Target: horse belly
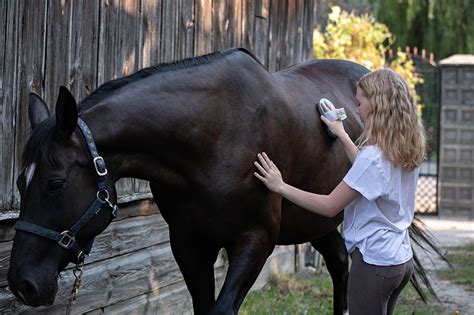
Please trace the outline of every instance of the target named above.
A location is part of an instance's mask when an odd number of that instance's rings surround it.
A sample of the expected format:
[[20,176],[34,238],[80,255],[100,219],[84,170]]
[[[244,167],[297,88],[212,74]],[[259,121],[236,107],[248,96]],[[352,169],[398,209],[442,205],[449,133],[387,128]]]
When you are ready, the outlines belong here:
[[279,245],[299,244],[315,240],[327,234],[337,228],[341,224],[343,217],[342,213],[341,213],[333,218],[329,218],[317,215],[294,205],[282,206],[282,208],[282,218],[279,235],[277,243]]

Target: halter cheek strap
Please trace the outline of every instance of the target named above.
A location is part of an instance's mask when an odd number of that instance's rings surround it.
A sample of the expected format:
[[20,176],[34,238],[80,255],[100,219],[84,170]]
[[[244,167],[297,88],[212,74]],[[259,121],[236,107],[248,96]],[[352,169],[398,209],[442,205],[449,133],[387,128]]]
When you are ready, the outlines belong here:
[[90,130],[82,119],[78,118],[78,126],[86,142],[88,150],[91,156],[95,170],[98,176],[97,181],[96,180],[98,189],[95,200],[74,225],[70,229],[60,232],[25,221],[17,221],[14,229],[23,231],[56,241],[59,246],[72,252],[74,259],[74,263],[79,264],[83,262],[86,255],[90,254],[94,239],[88,242],[82,250],[75,238],[79,231],[106,206],[112,210],[112,215],[115,219],[118,208],[116,204],[112,204],[109,198],[109,193],[106,187],[106,180],[107,170],[104,159],[99,155]]

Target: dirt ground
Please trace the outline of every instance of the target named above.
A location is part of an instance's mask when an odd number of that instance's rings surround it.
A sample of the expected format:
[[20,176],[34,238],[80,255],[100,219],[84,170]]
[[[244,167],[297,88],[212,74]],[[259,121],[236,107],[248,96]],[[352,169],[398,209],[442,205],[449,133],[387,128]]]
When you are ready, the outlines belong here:
[[[438,269],[449,268],[447,264],[432,254],[428,254],[424,253],[420,250],[415,249],[429,272],[433,286],[439,297],[448,310],[446,314],[456,314],[455,311],[458,310],[460,315],[467,314],[474,315],[474,291],[468,291],[465,287],[447,282],[438,278],[435,271]],[[435,236],[442,248],[446,250],[450,247],[464,245],[470,243],[474,243],[474,221],[449,219],[441,219],[437,217],[426,216],[422,216],[421,219],[426,225],[431,233]]]

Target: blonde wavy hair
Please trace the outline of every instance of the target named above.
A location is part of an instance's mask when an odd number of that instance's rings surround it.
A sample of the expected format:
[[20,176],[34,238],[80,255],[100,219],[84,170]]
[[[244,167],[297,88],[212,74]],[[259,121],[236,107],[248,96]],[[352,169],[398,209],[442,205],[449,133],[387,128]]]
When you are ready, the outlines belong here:
[[380,147],[383,153],[384,158],[390,161],[396,166],[400,166],[408,170],[412,170],[421,164],[426,155],[425,138],[425,131],[420,117],[418,114],[414,96],[407,83],[398,73],[389,69],[381,69],[369,73],[363,76],[358,82],[358,86],[368,100],[369,108],[365,125],[364,131],[356,142],[359,148],[369,145],[376,145]]

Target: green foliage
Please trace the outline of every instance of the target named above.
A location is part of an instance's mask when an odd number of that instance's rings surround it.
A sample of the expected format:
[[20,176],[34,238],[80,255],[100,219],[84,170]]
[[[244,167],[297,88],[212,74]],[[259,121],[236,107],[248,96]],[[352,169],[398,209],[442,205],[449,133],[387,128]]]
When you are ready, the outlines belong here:
[[313,34],[313,40],[314,54],[315,58],[329,58],[351,60],[359,63],[372,70],[382,68],[385,64],[384,55],[386,51],[385,41],[391,42],[391,34],[385,24],[377,23],[373,17],[367,14],[358,17],[355,13],[349,13],[334,5],[328,17],[328,23],[325,32],[323,33],[316,29]]
[[417,74],[412,60],[404,53],[398,52],[396,58],[389,63],[387,63],[385,56],[388,49],[393,40],[393,36],[386,25],[377,22],[374,17],[368,14],[359,15],[342,10],[337,6],[333,6],[331,12],[328,17],[328,23],[324,33],[317,29],[313,33],[314,58],[326,58],[350,60],[362,64],[370,70],[375,70],[388,66],[402,75],[415,93],[415,84],[423,84],[423,79]]
[[423,48],[430,52],[434,52],[436,59],[442,59],[453,54],[465,53],[470,54],[474,54],[474,2],[471,0],[454,0],[450,1],[430,0],[419,1],[407,0],[369,0],[375,15],[379,21],[389,26],[394,36],[393,47],[406,47],[404,46]]

